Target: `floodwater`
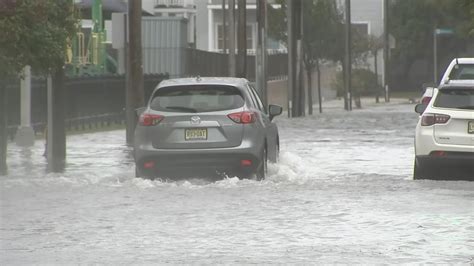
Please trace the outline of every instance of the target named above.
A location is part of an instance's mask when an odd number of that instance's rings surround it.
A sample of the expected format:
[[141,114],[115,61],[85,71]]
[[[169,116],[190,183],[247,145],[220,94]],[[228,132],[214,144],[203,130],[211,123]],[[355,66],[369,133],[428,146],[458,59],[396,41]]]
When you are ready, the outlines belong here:
[[124,130],[68,136],[68,166],[64,174],[47,174],[45,161],[42,155],[44,142],[38,141],[32,149],[23,150],[11,143],[8,152],[10,174],[0,178],[0,264],[87,264],[174,263],[178,264],[317,263],[371,264],[426,263],[474,264],[474,181],[412,181],[414,127],[418,118],[410,104],[390,104],[347,112],[335,109],[309,117],[297,119],[278,118],[282,150],[279,164],[269,166],[268,178],[261,182],[230,177],[216,182],[198,179],[176,181],[134,179],[134,167],[129,148],[124,145]]

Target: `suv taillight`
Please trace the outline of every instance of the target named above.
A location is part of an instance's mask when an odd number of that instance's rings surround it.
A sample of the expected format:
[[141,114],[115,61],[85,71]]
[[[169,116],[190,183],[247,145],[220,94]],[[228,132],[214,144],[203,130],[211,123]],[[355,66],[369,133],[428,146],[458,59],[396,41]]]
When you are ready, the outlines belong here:
[[423,114],[422,118],[421,119],[421,125],[424,126],[431,126],[435,124],[444,124],[448,122],[450,118],[450,116],[441,114],[426,113],[428,114]]
[[144,113],[140,115],[139,120],[139,125],[144,126],[154,126],[160,123],[164,118],[164,116],[154,114]]
[[234,113],[228,115],[229,118],[236,123],[243,124],[250,124],[255,122],[256,120],[256,116],[254,112],[251,112],[246,111],[242,112]]

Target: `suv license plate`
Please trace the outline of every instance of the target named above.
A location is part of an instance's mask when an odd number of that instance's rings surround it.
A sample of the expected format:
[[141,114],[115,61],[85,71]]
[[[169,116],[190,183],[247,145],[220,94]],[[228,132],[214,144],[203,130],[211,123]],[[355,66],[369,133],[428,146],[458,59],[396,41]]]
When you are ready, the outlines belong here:
[[185,140],[207,140],[207,129],[185,129]]
[[469,121],[468,124],[468,133],[470,134],[474,134],[474,121]]

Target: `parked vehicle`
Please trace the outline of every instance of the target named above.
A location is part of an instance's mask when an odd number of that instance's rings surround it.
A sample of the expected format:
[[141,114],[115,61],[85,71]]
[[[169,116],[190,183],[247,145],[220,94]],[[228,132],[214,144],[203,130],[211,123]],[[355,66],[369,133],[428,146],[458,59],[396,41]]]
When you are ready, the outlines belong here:
[[430,101],[432,98],[435,87],[433,86],[426,86],[424,90],[423,94],[420,100],[420,103],[425,104],[427,105]]
[[161,82],[152,94],[146,107],[142,109],[135,132],[134,143],[134,152],[137,177],[145,177],[152,178],[158,176],[189,175],[215,173],[224,173],[228,175],[246,178],[254,177],[258,180],[264,179],[267,167],[267,161],[276,162],[278,157],[279,149],[279,140],[278,129],[272,118],[281,114],[282,107],[275,105],[269,105],[268,110],[264,105],[258,92],[246,79],[238,78],[198,78],[169,79]]
[[434,89],[433,98],[428,104],[419,104],[415,107],[415,111],[421,115],[418,123],[416,127],[415,142],[415,146],[414,179],[426,179],[431,178],[438,179],[449,178],[459,175],[462,171],[469,180],[474,180],[474,84],[444,85],[437,89]]
[[448,84],[465,83],[469,83],[474,84],[474,58],[455,58],[450,63],[442,77],[440,82],[440,86]]

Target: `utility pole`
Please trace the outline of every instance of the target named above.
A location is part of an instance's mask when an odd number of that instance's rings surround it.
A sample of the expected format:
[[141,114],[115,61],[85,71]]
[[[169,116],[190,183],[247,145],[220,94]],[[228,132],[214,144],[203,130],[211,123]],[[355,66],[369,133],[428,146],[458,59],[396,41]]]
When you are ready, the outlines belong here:
[[303,59],[304,55],[303,44],[303,40],[304,36],[303,31],[304,18],[303,17],[304,11],[303,13],[304,7],[304,0],[300,0],[298,4],[298,14],[299,12],[298,21],[298,31],[299,35],[298,42],[298,87],[300,98],[299,97],[300,106],[299,115],[304,116],[306,112],[305,104],[306,104],[305,98],[306,96],[304,85],[304,63]]
[[297,29],[296,32],[298,33],[297,38],[297,84],[296,89],[297,87],[299,97],[298,100],[298,116],[305,116],[305,94],[303,77],[304,71],[304,65],[303,58],[304,54],[303,47],[303,16],[304,0],[299,0],[296,4],[295,12],[296,11],[298,15],[294,17],[297,21],[296,25]]
[[234,77],[236,76],[236,60],[235,45],[236,41],[235,26],[235,0],[229,0],[229,9],[230,13],[229,24],[229,32],[230,36],[229,37],[229,76]]
[[433,83],[436,84],[438,83],[438,65],[437,48],[438,50],[437,43],[437,35],[436,28],[433,33],[433,68],[434,66],[433,75]]
[[389,52],[390,47],[389,40],[389,30],[388,26],[389,22],[389,13],[388,15],[389,2],[388,0],[384,0],[383,5],[384,5],[383,9],[385,10],[383,11],[384,17],[384,38],[383,36],[384,42],[384,82],[385,98],[385,102],[390,102],[390,86],[389,88],[390,81],[390,77],[389,79],[390,73],[389,68],[390,64],[389,57],[390,53]]
[[257,43],[256,66],[256,81],[257,87],[261,93],[264,106],[267,106],[268,102],[267,90],[266,59],[267,55],[266,42],[266,0],[257,0],[257,24],[258,30]]
[[288,8],[287,10],[288,40],[288,93],[289,109],[291,109],[291,117],[298,117],[302,115],[304,107],[302,102],[304,98],[301,79],[302,81],[302,36],[301,31],[302,25],[301,21],[302,17],[302,5],[301,0],[292,0],[287,2]]
[[238,60],[238,71],[237,76],[245,78],[247,76],[246,61],[247,51],[246,20],[246,0],[238,0]]
[[346,106],[346,110],[351,111],[352,109],[352,100],[351,77],[352,60],[351,49],[351,11],[350,0],[345,0],[345,19],[346,23],[345,24],[345,67],[344,69],[345,73],[344,78],[345,90],[346,94],[345,97]]
[[222,0],[222,9],[223,23],[222,27],[223,37],[223,53],[226,54],[227,52],[227,37],[226,18],[226,0]]
[[136,109],[144,105],[144,96],[143,73],[142,63],[141,24],[142,0],[134,0],[129,2],[129,49],[128,53],[129,61],[128,59],[129,65],[127,71],[129,74],[130,80],[127,85],[126,102],[126,141],[128,145],[133,145],[133,136],[138,117],[137,118]]
[[5,80],[0,80],[0,175],[7,175],[7,159],[6,161],[7,153],[7,141],[8,143],[7,136],[7,114],[8,110],[7,87]]
[[288,41],[288,75],[287,98],[287,106],[288,118],[292,117],[293,111],[292,111],[294,104],[292,101],[293,97],[293,93],[295,85],[295,66],[295,47],[294,38],[295,40],[294,26],[293,1],[287,1],[287,19]]
[[48,120],[47,131],[47,152],[48,170],[52,172],[59,172],[64,171],[66,155],[66,143],[65,120],[65,106],[66,96],[64,84],[64,70],[62,66],[60,66],[54,70],[52,75],[48,74],[47,85]]

